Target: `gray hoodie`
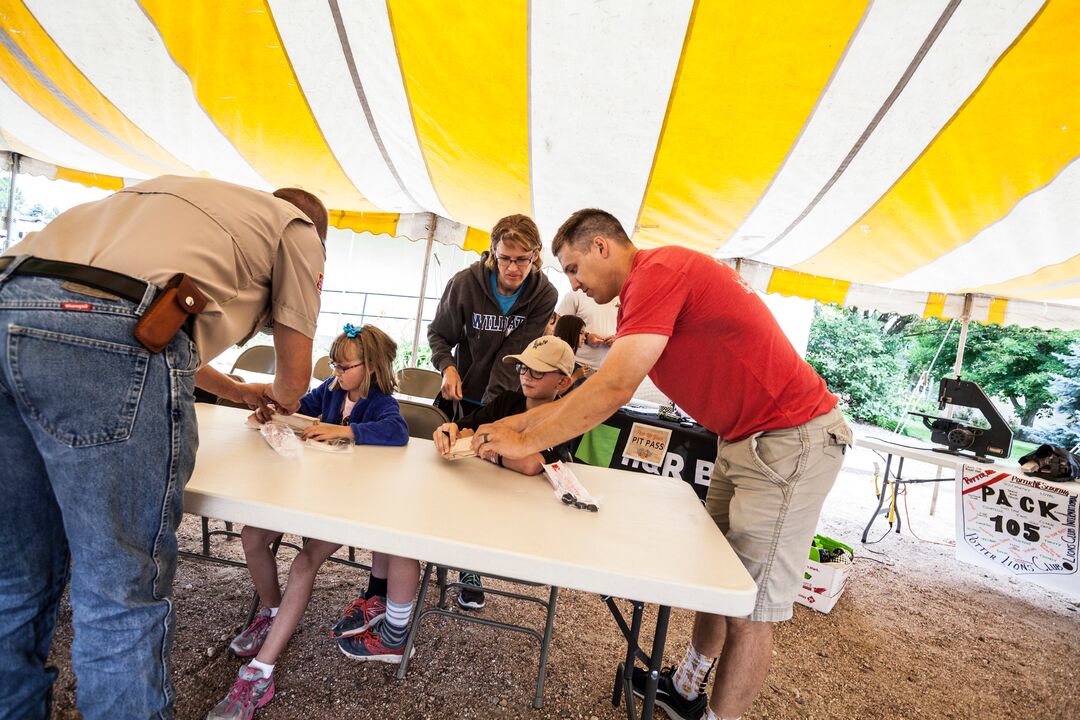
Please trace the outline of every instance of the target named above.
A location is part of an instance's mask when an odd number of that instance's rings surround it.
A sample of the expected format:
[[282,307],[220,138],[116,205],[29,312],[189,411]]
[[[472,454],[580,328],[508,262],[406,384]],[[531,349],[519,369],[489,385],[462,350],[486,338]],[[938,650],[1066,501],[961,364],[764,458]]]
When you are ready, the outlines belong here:
[[461,376],[464,397],[486,404],[495,396],[507,390],[519,390],[520,383],[513,366],[502,362],[503,356],[522,352],[530,341],[542,335],[557,301],[557,290],[542,272],[534,271],[529,274],[526,286],[507,315],[503,314],[491,290],[489,276],[492,271],[483,266],[490,252],[484,252],[480,260],[458,273],[448,282],[428,331],[428,338],[432,353],[431,363],[442,373],[448,365],[454,364]]

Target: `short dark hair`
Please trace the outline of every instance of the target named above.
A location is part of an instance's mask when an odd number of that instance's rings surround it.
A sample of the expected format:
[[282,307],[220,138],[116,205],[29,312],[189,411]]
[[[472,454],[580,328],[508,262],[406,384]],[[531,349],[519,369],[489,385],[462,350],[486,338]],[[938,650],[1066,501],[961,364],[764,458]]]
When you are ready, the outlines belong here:
[[619,220],[609,212],[594,208],[587,208],[575,212],[564,222],[557,232],[552,243],[552,254],[557,255],[565,245],[578,247],[589,242],[596,236],[600,235],[620,243],[630,244],[630,240]]
[[322,201],[310,192],[297,188],[281,188],[273,192],[274,196],[292,204],[303,212],[312,222],[321,241],[325,243],[328,227],[328,213]]

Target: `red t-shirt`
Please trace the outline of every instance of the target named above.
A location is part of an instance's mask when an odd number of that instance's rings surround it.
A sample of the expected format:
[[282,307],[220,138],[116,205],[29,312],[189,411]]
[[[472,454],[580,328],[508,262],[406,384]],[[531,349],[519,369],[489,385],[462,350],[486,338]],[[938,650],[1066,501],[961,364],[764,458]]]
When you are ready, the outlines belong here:
[[657,387],[700,423],[726,440],[738,441],[758,432],[797,426],[832,409],[838,402],[814,369],[799,356],[765,304],[733,269],[701,253],[675,246],[638,251],[620,294],[617,337],[638,334],[669,335],[668,345],[648,375]]

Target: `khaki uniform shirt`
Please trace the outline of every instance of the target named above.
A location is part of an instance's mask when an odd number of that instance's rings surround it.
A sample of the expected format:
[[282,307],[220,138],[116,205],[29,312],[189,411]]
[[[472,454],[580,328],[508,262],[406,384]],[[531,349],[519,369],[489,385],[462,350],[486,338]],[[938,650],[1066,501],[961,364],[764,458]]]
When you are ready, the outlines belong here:
[[163,286],[178,271],[190,275],[208,299],[205,311],[196,317],[193,336],[204,364],[231,345],[245,342],[271,319],[313,338],[319,309],[325,251],[310,220],[294,206],[265,192],[210,179],[162,176],[119,191],[107,198],[72,208],[51,221],[42,231],[30,234],[5,254],[24,254],[104,268]]

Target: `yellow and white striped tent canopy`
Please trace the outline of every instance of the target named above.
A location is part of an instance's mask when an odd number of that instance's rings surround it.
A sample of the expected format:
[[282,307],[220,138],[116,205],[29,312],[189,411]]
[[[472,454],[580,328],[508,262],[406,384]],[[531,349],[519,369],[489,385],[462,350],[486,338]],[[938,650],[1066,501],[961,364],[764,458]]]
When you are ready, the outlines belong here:
[[338,226],[415,237],[438,227],[440,238],[481,249],[496,218],[517,212],[533,215],[547,240],[571,211],[600,206],[619,216],[641,246],[679,243],[730,260],[760,290],[927,315],[959,316],[966,302],[973,320],[1075,328],[1080,325],[1080,7],[1076,0],[459,0],[0,0],[0,151],[22,155],[21,170],[110,188],[162,173],[203,174],[262,188],[298,184],[324,197]]

